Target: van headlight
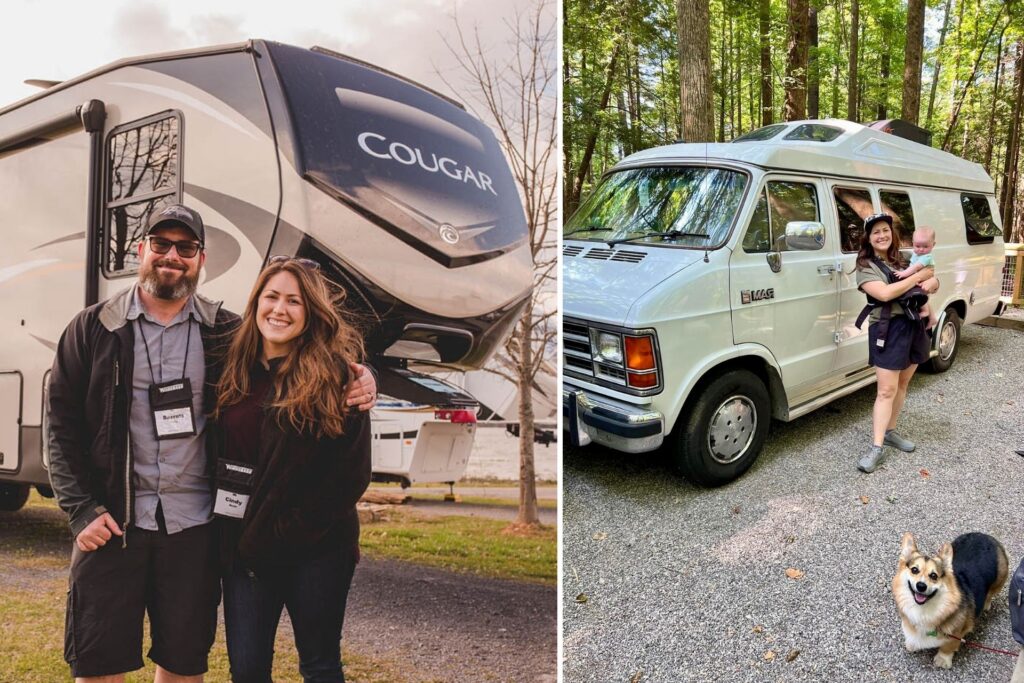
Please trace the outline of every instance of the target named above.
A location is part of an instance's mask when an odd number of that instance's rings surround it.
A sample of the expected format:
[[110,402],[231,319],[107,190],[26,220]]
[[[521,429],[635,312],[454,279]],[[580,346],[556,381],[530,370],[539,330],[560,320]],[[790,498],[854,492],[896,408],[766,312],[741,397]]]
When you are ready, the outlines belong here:
[[622,340],[619,334],[597,330],[593,330],[592,335],[591,344],[592,354],[595,360],[608,362],[616,364],[621,364],[623,360]]

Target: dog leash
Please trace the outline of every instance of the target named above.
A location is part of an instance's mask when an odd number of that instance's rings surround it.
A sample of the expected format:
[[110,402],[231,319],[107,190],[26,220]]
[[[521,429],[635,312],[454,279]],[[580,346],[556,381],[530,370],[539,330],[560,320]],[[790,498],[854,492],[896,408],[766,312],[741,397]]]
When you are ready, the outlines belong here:
[[[971,641],[943,632],[941,635],[957,640],[970,647],[1006,655],[1016,658],[1020,654],[987,646]],[[936,631],[930,631],[925,635],[936,636],[940,634]]]

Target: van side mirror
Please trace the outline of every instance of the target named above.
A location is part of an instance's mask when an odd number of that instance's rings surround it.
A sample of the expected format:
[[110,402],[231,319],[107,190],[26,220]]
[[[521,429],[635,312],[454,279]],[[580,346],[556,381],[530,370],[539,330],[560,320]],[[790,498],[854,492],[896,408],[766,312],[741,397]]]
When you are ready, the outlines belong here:
[[825,229],[822,223],[815,221],[791,221],[786,224],[785,242],[788,250],[819,250],[825,245]]

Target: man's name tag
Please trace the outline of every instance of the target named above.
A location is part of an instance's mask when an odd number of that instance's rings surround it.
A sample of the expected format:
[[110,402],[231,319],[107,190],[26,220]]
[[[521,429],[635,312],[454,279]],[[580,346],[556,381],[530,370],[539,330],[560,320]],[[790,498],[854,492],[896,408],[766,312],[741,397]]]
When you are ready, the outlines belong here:
[[223,489],[218,489],[215,496],[214,514],[219,516],[240,519],[244,517],[245,512],[249,499],[250,495],[235,492]]
[[191,435],[195,433],[191,406],[155,410],[154,415],[157,437],[162,438]]

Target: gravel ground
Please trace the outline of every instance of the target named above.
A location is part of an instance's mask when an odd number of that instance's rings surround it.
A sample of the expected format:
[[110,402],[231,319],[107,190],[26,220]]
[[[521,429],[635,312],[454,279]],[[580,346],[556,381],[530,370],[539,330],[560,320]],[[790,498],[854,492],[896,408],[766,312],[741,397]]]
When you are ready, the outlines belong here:
[[[1024,331],[966,326],[959,357],[949,373],[915,376],[900,424],[901,432],[919,444],[912,455],[891,451],[886,466],[868,476],[855,470],[855,461],[869,440],[873,385],[791,423],[773,423],[767,445],[752,469],[737,482],[716,490],[697,489],[676,475],[660,455],[630,456],[597,447],[564,450],[563,619],[565,681],[787,681],[1009,681],[1014,661],[1010,656],[962,648],[950,672],[932,669],[932,652],[906,653],[889,585],[895,571],[901,534],[911,530],[922,549],[934,551],[960,533],[977,530],[993,534],[1006,546],[1012,570],[1024,555],[1021,500],[1024,489],[1024,460],[1013,451],[1024,447]],[[987,645],[1015,652],[1004,591],[972,638]],[[790,568],[805,572],[800,579],[786,577]]]

